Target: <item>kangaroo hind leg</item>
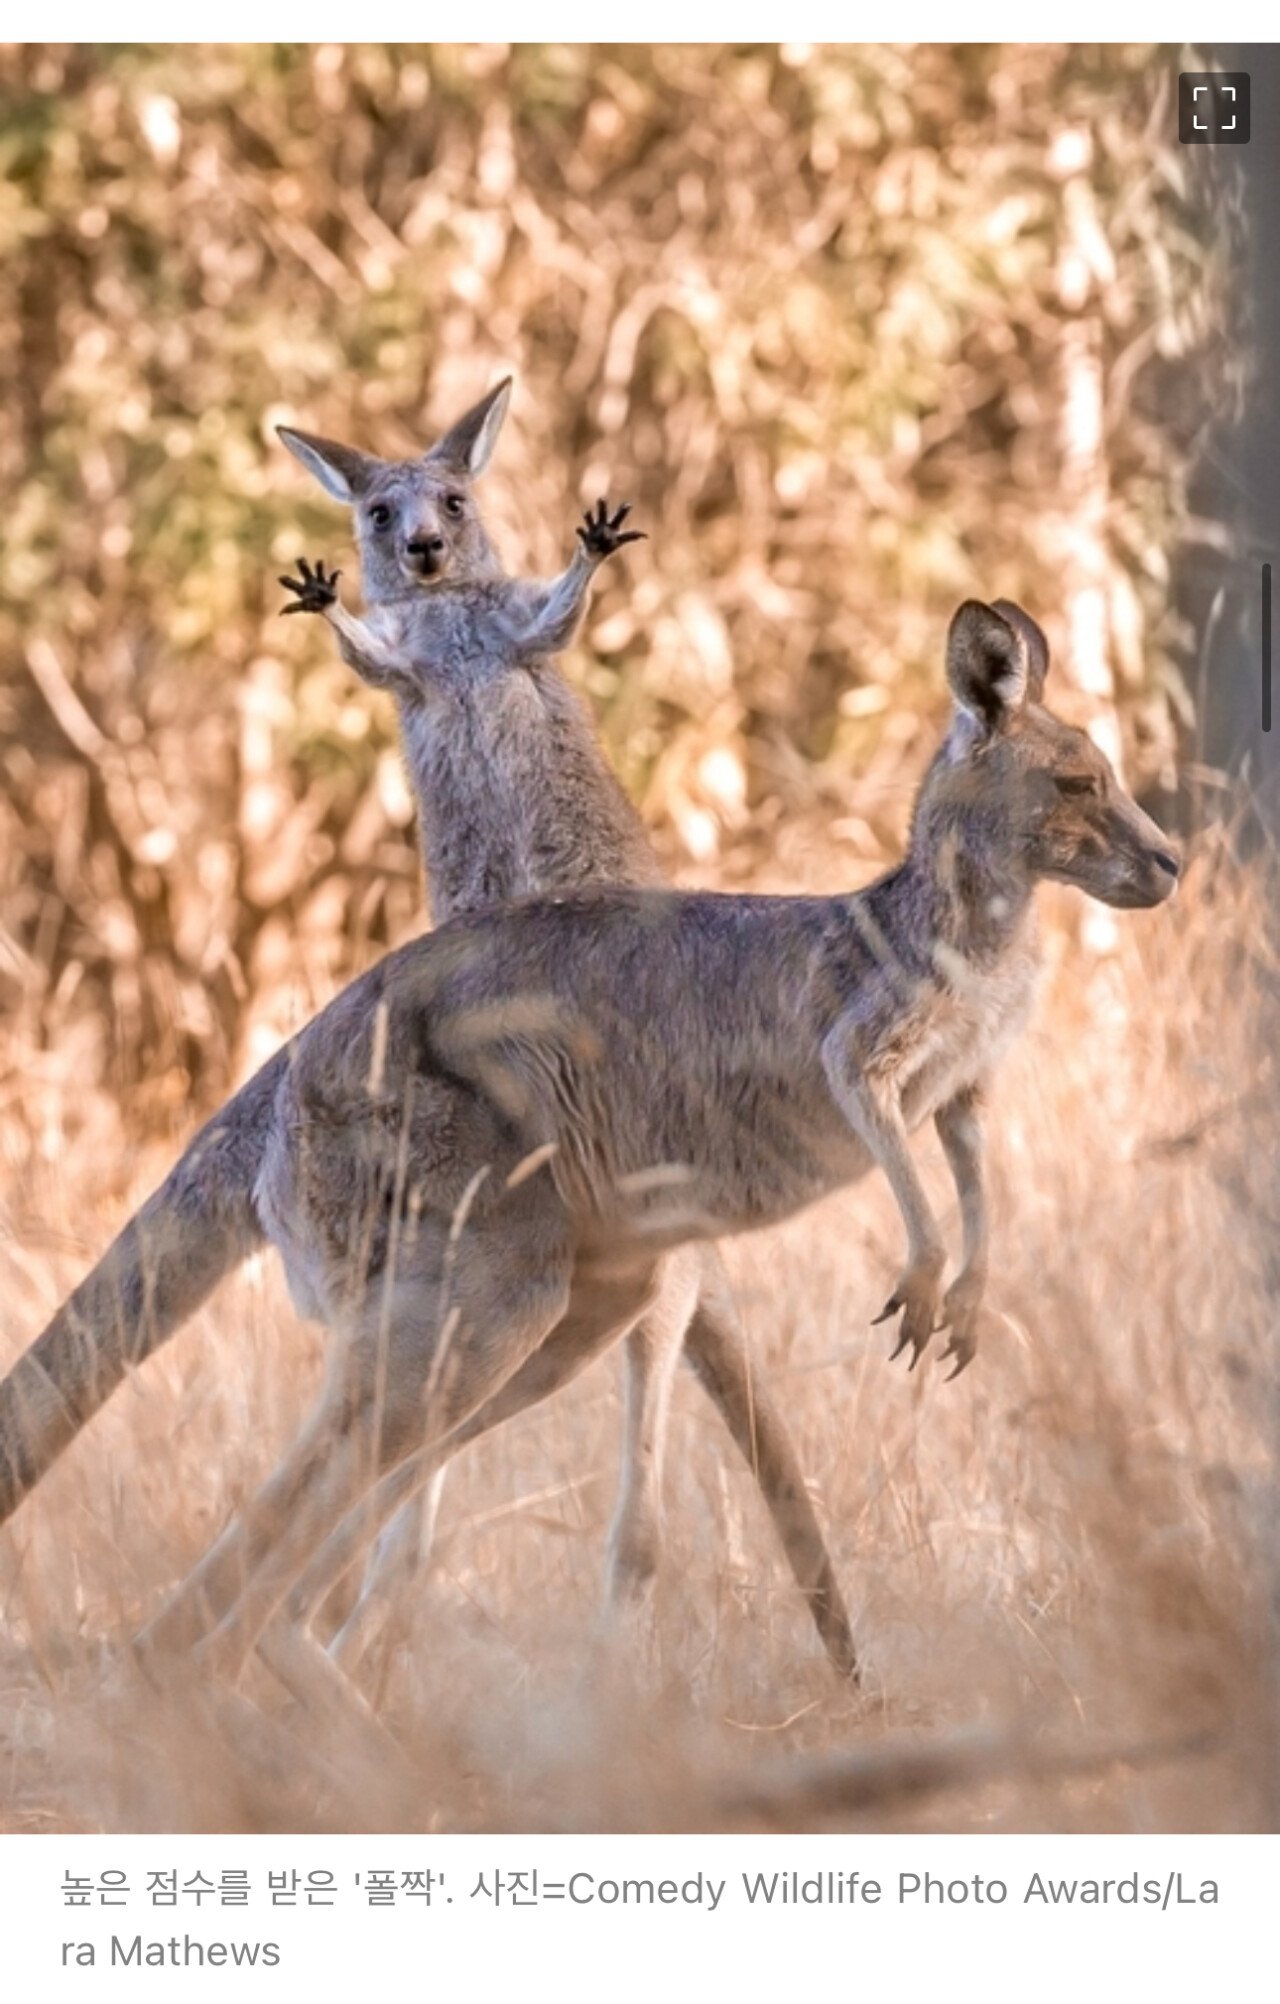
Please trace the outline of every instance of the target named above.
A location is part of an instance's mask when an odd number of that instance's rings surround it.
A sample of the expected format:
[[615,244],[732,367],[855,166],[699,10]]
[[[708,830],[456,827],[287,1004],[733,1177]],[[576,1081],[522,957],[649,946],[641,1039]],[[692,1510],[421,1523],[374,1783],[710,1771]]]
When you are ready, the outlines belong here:
[[619,1271],[588,1258],[576,1264],[568,1302],[554,1330],[492,1398],[472,1414],[438,1449],[425,1448],[384,1478],[370,1504],[367,1522],[350,1517],[309,1567],[290,1600],[292,1622],[302,1625],[360,1549],[361,1539],[396,1512],[370,1557],[355,1608],[330,1645],[332,1655],[350,1671],[412,1573],[414,1556],[422,1551],[417,1490],[427,1483],[437,1494],[444,1463],[468,1442],[552,1395],[656,1308],[661,1287],[651,1263]]
[[627,1338],[625,1425],[622,1476],[609,1538],[606,1599],[614,1610],[634,1608],[651,1598],[659,1566],[663,1501],[663,1473],[672,1384],[689,1324],[697,1303],[701,1264],[699,1251],[687,1248],[664,1261],[655,1302]]
[[[465,1231],[444,1257],[419,1260],[388,1289],[370,1288],[338,1344],[327,1388],[292,1449],[244,1513],[237,1529],[238,1589],[203,1649],[210,1662],[235,1675],[266,1622],[334,1527],[365,1502],[381,1477],[442,1441],[516,1374],[559,1321],[569,1294],[571,1259],[563,1240],[544,1231],[518,1234],[512,1246],[498,1224]],[[200,1593],[199,1567],[188,1587]]]
[[697,1378],[718,1409],[760,1489],[795,1581],[808,1605],[822,1645],[839,1676],[856,1685],[859,1680],[858,1659],[851,1620],[832,1559],[791,1436],[765,1375],[753,1373],[747,1342],[720,1255],[714,1249],[705,1255],[700,1299],[688,1333],[685,1355]]
[[[437,1519],[447,1473],[446,1463],[439,1463],[425,1481],[421,1497],[411,1496],[378,1534],[368,1556],[358,1597],[327,1647],[332,1658],[349,1671],[355,1667],[384,1626],[394,1598],[409,1590],[425,1569],[435,1537]],[[387,1482],[397,1482],[403,1474],[406,1495],[418,1471],[404,1464]]]

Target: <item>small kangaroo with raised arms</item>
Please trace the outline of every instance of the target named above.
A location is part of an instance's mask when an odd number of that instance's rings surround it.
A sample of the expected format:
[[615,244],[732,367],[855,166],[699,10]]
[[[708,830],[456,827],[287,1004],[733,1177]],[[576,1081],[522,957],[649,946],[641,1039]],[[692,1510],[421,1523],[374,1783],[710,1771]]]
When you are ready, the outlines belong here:
[[[966,602],[952,619],[946,650],[954,720],[920,787],[905,860],[854,895],[786,898],[600,887],[461,917],[389,955],[340,994],[226,1106],[188,1152],[186,1175],[150,1207],[162,1252],[173,1256],[185,1194],[201,1185],[201,1166],[252,1126],[262,1165],[253,1187],[253,1214],[282,1255],[295,1299],[336,1333],[327,1385],[294,1447],[161,1619],[160,1641],[206,1630],[203,1659],[233,1676],[288,1596],[331,1538],[329,1565],[340,1568],[386,1506],[398,1506],[469,1433],[579,1369],[651,1313],[669,1251],[777,1222],[881,1166],[907,1226],[907,1262],[885,1312],[903,1315],[899,1342],[918,1356],[943,1322],[958,1364],[970,1355],[988,1261],[976,1107],[984,1082],[1029,1009],[1037,956],[1033,893],[1042,878],[1067,882],[1117,908],[1157,906],[1174,892],[1180,865],[1165,836],[1123,791],[1098,746],[1042,707],[1049,651],[1039,627],[1017,607]],[[0,1388],[0,1513],[8,1513],[98,1402],[98,1359],[109,1377],[120,1345],[116,1295],[91,1276]],[[945,1245],[910,1153],[909,1132],[933,1118],[962,1190],[963,1267],[944,1292]]]

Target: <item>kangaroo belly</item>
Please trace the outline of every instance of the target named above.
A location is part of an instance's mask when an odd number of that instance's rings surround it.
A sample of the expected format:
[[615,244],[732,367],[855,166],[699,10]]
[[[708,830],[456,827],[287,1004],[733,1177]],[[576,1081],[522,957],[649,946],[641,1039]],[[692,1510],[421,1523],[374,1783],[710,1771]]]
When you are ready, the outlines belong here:
[[796,1091],[795,1081],[753,1082],[739,1094],[688,1074],[668,1080],[665,1118],[653,1120],[653,1104],[610,1110],[609,1131],[627,1135],[627,1143],[602,1176],[592,1175],[593,1165],[577,1163],[576,1136],[563,1130],[559,1170],[568,1207],[578,1218],[589,1217],[602,1242],[628,1240],[660,1246],[751,1231],[779,1222],[865,1174],[872,1165],[868,1151],[819,1082],[811,1092]]

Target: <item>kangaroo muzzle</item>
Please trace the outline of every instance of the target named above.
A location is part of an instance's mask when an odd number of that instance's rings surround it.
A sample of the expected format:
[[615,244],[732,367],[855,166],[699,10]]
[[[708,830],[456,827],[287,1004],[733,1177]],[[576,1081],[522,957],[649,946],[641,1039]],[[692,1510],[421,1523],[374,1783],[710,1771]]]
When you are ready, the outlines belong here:
[[1130,803],[1114,852],[1121,864],[1115,895],[1108,897],[1107,902],[1127,908],[1152,908],[1168,900],[1175,892],[1181,873],[1181,857],[1177,848],[1150,817]]
[[422,534],[408,541],[405,546],[405,565],[412,575],[423,580],[437,579],[444,574],[448,563],[447,547],[443,536],[436,534]]
[[1151,860],[1155,893],[1152,903],[1160,903],[1172,896],[1177,886],[1181,872],[1181,861],[1177,851],[1170,847],[1163,847],[1153,852]]

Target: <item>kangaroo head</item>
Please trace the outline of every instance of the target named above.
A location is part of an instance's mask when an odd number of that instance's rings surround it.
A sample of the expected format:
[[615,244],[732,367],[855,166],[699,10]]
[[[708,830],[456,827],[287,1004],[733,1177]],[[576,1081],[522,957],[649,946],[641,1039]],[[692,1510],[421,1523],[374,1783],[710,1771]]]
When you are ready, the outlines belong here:
[[953,724],[920,792],[913,841],[966,858],[990,875],[1028,884],[1044,877],[1063,881],[1114,907],[1152,907],[1171,896],[1179,877],[1179,858],[1167,837],[1125,792],[1106,757],[1086,732],[1050,715],[1041,702],[1049,661],[1048,643],[1037,623],[1013,603],[966,601],[952,619],[947,646],[947,674],[957,708]]
[[481,520],[471,488],[490,460],[510,399],[511,379],[506,378],[465,414],[420,458],[388,462],[348,446],[281,426],[277,430],[284,443],[334,498],[352,507],[366,599],[375,604],[441,585],[501,576],[501,568]]

